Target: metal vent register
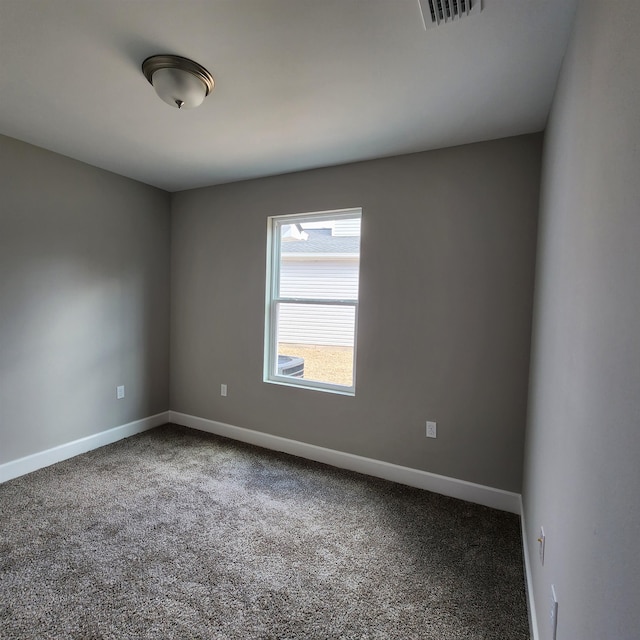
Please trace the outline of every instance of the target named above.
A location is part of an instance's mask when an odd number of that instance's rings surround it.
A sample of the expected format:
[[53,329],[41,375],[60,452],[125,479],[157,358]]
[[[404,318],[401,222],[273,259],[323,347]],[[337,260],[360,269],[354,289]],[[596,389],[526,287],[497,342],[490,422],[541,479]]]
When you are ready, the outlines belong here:
[[460,18],[478,13],[482,10],[482,0],[418,0],[425,28],[426,29],[451,22]]

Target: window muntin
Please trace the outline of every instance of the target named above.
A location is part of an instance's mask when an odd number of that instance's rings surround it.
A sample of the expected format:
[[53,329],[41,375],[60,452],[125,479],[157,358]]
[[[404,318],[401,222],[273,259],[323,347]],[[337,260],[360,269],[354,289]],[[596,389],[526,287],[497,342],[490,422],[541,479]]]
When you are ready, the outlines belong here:
[[355,389],[355,371],[359,273],[361,208],[345,210],[269,217],[268,222],[268,254],[265,336],[265,381],[354,395]]

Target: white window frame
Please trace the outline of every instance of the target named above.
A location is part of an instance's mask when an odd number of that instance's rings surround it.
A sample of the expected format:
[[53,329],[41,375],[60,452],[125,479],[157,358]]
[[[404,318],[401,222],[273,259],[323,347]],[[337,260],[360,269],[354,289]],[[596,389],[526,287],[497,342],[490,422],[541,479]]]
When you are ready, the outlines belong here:
[[[362,209],[358,208],[271,216],[267,220],[267,253],[264,354],[264,382],[353,396],[355,395],[359,289],[357,299],[325,298],[321,299],[282,297],[279,292],[280,275],[281,236],[279,229],[283,225],[330,219],[362,218]],[[325,305],[348,306],[354,308],[354,331],[352,381],[351,386],[279,375],[277,373],[278,346],[277,323],[278,306],[283,303],[290,303],[312,305]]]

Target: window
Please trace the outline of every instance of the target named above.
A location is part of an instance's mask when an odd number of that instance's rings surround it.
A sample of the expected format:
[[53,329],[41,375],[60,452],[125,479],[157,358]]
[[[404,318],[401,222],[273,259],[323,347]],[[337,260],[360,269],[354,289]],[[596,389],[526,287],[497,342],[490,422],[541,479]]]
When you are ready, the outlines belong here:
[[264,381],[354,395],[355,388],[356,332],[357,328],[361,208],[338,211],[276,216],[268,218],[268,227]]

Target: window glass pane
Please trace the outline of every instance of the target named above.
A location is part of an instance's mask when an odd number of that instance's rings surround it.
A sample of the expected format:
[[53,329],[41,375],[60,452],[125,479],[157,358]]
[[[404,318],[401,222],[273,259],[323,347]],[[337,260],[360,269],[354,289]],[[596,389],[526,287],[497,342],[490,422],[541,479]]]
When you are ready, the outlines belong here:
[[276,375],[279,375],[346,386],[353,386],[353,366],[355,319],[355,307],[330,305],[279,303],[277,316],[278,358]]
[[335,219],[329,217],[325,219],[316,219],[312,222],[302,221],[296,224],[287,223],[279,225],[280,240],[279,271],[279,296],[298,298],[358,300],[359,255],[360,249],[360,218]]
[[266,302],[264,378],[266,382],[283,383],[313,389],[319,389],[351,395],[355,394],[356,323],[358,302],[361,223],[362,209],[355,208],[335,211],[269,217]]

